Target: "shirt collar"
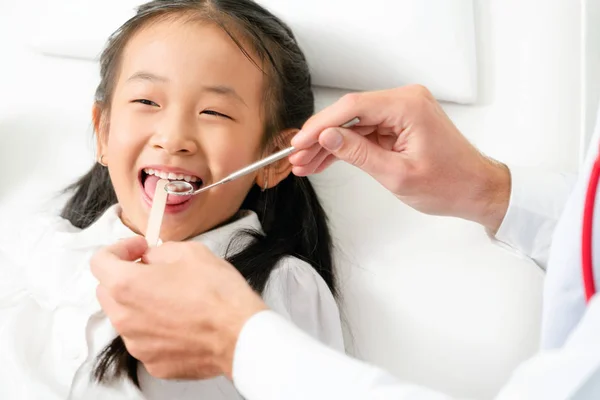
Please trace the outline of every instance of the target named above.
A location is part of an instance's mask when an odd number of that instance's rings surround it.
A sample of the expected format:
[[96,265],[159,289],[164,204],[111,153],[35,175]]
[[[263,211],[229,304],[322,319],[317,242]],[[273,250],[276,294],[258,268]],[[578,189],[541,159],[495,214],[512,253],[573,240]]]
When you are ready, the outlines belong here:
[[[134,232],[124,225],[120,218],[121,209],[119,205],[113,205],[99,219],[86,229],[73,231],[72,229],[57,232],[60,245],[66,248],[80,250],[96,248],[112,244],[121,239],[137,236]],[[224,256],[230,242],[239,231],[252,230],[262,232],[262,228],[257,216],[253,211],[241,210],[232,221],[190,239],[188,241],[200,242],[207,246],[211,251],[220,256]]]

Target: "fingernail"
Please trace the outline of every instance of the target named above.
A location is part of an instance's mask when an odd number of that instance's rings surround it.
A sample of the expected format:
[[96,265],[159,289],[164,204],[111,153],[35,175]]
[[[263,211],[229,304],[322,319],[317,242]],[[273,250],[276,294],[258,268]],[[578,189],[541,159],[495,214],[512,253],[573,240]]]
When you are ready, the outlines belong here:
[[322,133],[320,140],[321,145],[328,150],[333,151],[338,150],[342,145],[343,141],[343,137],[337,129],[330,129]]

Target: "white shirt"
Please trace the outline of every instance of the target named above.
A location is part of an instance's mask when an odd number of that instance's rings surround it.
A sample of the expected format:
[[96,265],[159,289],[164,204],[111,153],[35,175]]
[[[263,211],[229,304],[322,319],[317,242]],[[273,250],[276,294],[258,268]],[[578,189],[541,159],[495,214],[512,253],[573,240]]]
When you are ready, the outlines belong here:
[[[512,190],[509,209],[495,238],[523,255],[531,258],[547,271],[544,293],[542,336],[543,351],[519,367],[496,399],[509,400],[600,399],[600,295],[596,295],[586,308],[584,301],[580,269],[581,223],[585,192],[592,164],[597,155],[600,142],[600,112],[599,121],[585,165],[574,189],[574,177],[558,174],[542,174],[532,171],[512,169]],[[299,399],[324,400],[328,399],[413,400],[451,399],[446,395],[403,382],[379,369],[352,359],[318,344],[272,312],[264,311],[251,318],[244,327],[239,337],[234,356],[233,374],[234,382],[242,394],[249,400]],[[596,231],[594,237],[594,260],[600,259],[600,232]],[[600,289],[600,269],[595,261],[596,287]],[[596,204],[595,227],[600,226],[600,205]],[[278,383],[267,386],[267,381]]]
[[[127,378],[102,387],[91,380],[91,372],[98,353],[115,338],[116,333],[107,317],[103,313],[95,297],[97,282],[90,272],[89,261],[92,254],[100,247],[134,235],[119,219],[119,207],[115,206],[107,211],[95,224],[84,230],[76,229],[61,217],[38,221],[20,235],[9,231],[0,241],[0,399],[30,399],[40,400],[71,399],[129,399],[190,399],[242,399],[232,383],[223,377],[201,381],[167,381],[151,378],[141,365],[139,371],[142,393]],[[281,261],[271,275],[263,295],[265,302],[285,320],[289,320],[312,337],[343,352],[342,332],[337,305],[326,284],[311,266],[300,260],[290,257]],[[255,213],[247,213],[236,221],[192,239],[202,242],[222,257],[232,236],[241,229],[262,229]]]

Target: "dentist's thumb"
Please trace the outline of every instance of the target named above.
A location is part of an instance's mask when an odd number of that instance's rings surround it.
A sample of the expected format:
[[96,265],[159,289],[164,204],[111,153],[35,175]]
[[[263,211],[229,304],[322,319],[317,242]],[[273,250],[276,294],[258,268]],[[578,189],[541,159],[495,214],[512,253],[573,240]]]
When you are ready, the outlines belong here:
[[139,236],[131,238],[123,239],[112,245],[101,249],[95,253],[90,262],[91,271],[101,285],[108,287],[112,287],[126,275],[133,273],[132,269],[134,261],[142,257],[148,247],[144,238]]
[[99,253],[103,253],[106,257],[121,261],[131,262],[141,258],[148,249],[148,246],[144,237],[140,236],[121,239],[112,245],[102,249]]
[[385,179],[385,175],[390,172],[390,168],[395,164],[399,168],[397,156],[393,151],[385,150],[382,147],[350,129],[338,128],[330,128],[323,131],[319,137],[319,144],[338,159],[353,165],[371,175],[385,185],[382,179]]

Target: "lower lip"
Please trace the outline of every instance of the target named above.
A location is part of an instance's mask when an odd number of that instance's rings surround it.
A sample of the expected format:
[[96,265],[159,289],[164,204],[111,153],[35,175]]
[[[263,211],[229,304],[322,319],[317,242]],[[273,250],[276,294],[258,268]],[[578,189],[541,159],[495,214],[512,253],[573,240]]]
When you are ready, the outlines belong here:
[[[184,211],[188,209],[191,205],[194,198],[194,196],[188,200],[182,203],[174,205],[166,205],[164,213],[168,214],[176,214]],[[154,201],[149,197],[145,191],[141,181],[139,181],[141,191],[141,195],[144,202],[151,208]]]

